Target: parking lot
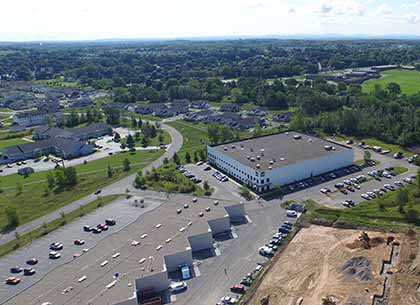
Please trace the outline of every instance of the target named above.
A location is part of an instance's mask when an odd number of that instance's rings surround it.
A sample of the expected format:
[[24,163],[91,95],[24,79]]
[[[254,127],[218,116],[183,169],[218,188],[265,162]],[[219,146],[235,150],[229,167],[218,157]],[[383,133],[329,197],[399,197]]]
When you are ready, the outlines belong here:
[[[88,251],[99,242],[120,230],[146,212],[159,206],[162,202],[148,200],[144,209],[137,208],[128,203],[126,199],[119,199],[113,203],[97,210],[59,229],[4,257],[0,258],[0,274],[3,276],[2,281],[11,276],[18,276],[22,282],[15,286],[0,284],[0,303],[4,302],[14,295],[38,282],[47,274],[59,267],[74,260],[74,255],[85,255],[83,249],[88,249]],[[105,220],[111,218],[116,220],[116,225],[108,227],[109,229],[98,234],[83,231],[83,225],[89,225],[94,227],[98,224],[103,224]],[[48,258],[50,243],[57,242],[63,244],[64,248],[60,251],[61,257],[54,260]],[[17,274],[12,274],[9,269],[16,266],[23,268],[28,268],[33,267],[37,272],[31,276],[25,276],[21,273]],[[33,266],[26,265],[26,261],[32,258],[36,258],[39,262]],[[82,239],[85,241],[84,245],[74,245],[75,239]]]

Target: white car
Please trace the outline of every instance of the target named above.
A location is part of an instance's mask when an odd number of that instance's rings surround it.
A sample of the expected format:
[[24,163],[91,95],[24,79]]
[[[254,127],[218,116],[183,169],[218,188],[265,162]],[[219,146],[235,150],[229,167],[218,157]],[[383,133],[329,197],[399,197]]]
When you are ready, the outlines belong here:
[[386,189],[391,190],[391,191],[395,189],[392,185],[388,184],[385,184],[384,187]]
[[200,161],[196,163],[196,166],[200,166],[204,164],[204,162],[202,161]]
[[365,194],[361,194],[361,197],[366,200],[370,200],[371,198],[369,195]]
[[357,189],[360,190],[361,186],[360,185],[355,183],[355,184],[352,185]]
[[329,191],[325,188],[321,188],[323,189],[320,189],[320,192],[324,194],[327,194],[328,192]]
[[402,186],[403,185],[401,181],[397,180],[398,181],[394,181],[394,184],[398,186]]
[[179,281],[181,282],[174,282],[169,285],[169,290],[172,292],[177,292],[185,290],[187,288],[187,284],[183,281]]
[[141,243],[138,241],[134,240],[131,242],[131,246],[137,246]]
[[259,264],[257,264],[255,270],[257,272],[261,271],[263,269],[263,265]]
[[287,213],[287,217],[297,217],[298,215],[298,213],[296,211],[292,210],[287,210],[286,213]]
[[405,182],[411,184],[413,182],[411,178],[407,177],[406,177],[402,180]]
[[375,193],[371,192],[368,192],[366,193],[369,197],[374,198],[376,197]]
[[259,248],[259,253],[264,256],[269,256],[273,254],[273,250],[270,248],[266,246],[262,246],[264,247]]
[[49,251],[49,258],[52,259],[57,259],[61,257],[61,254],[55,251],[51,251],[50,253]]
[[228,305],[235,304],[237,301],[237,299],[233,297],[227,296],[221,298],[220,304],[224,305]]

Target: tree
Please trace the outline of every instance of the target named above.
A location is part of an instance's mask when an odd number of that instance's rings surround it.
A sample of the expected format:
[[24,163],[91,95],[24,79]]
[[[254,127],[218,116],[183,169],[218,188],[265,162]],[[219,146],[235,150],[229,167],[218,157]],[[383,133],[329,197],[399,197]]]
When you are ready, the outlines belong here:
[[418,170],[417,173],[416,178],[416,182],[417,192],[420,192],[420,170]]
[[60,212],[61,221],[61,225],[65,225],[67,221],[66,219],[66,215],[65,212],[61,211],[63,212]]
[[194,161],[195,163],[199,162],[199,158],[198,153],[197,151],[194,151]]
[[173,157],[173,161],[178,165],[182,164],[181,163],[178,155],[176,154],[178,153],[174,153]]
[[23,186],[22,183],[18,182],[16,186],[17,188],[17,195],[18,195],[22,194],[23,190]]
[[191,163],[191,157],[188,151],[187,153],[186,151],[185,158],[186,163]]
[[123,170],[125,171],[129,171],[130,169],[130,162],[126,157],[123,161]]
[[117,132],[115,132],[113,140],[115,142],[120,142],[121,138],[120,134]]
[[127,137],[126,144],[129,149],[132,150],[134,149],[135,143],[133,138],[131,134],[130,133]]
[[142,139],[141,142],[142,147],[147,147],[149,144],[149,140],[148,136],[145,135],[144,134]]
[[134,182],[135,186],[135,188],[140,189],[145,189],[146,187],[146,181],[144,177],[137,175]]
[[399,188],[397,191],[396,198],[396,202],[395,203],[399,205],[399,211],[402,215],[404,212],[404,207],[408,201],[408,191],[404,188]]
[[47,184],[49,189],[52,190],[55,185],[55,179],[53,174],[50,170],[47,174]]
[[16,207],[12,206],[7,206],[4,211],[7,221],[7,227],[10,228],[16,228],[19,224],[19,216]]
[[133,116],[131,118],[131,125],[132,129],[137,129],[138,125],[136,118]]
[[64,169],[65,185],[66,186],[75,186],[77,183],[77,173],[75,168],[73,167],[67,167]]
[[113,174],[112,169],[110,166],[111,165],[108,165],[107,172],[108,178],[111,178]]
[[417,224],[419,221],[419,215],[417,211],[413,209],[409,209],[407,212],[406,217],[408,222],[413,224]]
[[256,123],[254,127],[254,136],[258,136],[261,135],[262,131],[260,124]]
[[370,161],[371,161],[371,153],[367,150],[365,150],[364,153],[364,162],[366,163]]
[[164,141],[164,136],[162,132],[160,132],[158,138],[159,143],[162,144]]
[[386,87],[389,92],[394,94],[398,94],[397,95],[401,93],[401,89],[399,84],[394,82],[390,82],[392,83],[388,83]]

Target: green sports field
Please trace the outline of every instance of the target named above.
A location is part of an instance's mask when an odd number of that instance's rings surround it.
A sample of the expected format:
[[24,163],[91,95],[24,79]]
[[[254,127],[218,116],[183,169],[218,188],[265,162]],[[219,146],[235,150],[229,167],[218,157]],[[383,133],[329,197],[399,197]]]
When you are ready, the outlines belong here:
[[412,94],[420,92],[420,71],[404,70],[395,69],[393,70],[388,70],[381,73],[382,77],[378,79],[369,80],[363,83],[363,89],[365,92],[369,92],[373,91],[376,84],[380,84],[385,88],[388,83],[394,82],[399,84],[403,94]]

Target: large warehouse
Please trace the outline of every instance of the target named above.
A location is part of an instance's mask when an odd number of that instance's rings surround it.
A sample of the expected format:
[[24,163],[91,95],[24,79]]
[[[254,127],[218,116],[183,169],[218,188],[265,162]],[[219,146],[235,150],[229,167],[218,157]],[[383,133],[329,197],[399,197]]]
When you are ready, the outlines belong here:
[[311,136],[292,131],[257,137],[239,141],[207,146],[208,159],[211,164],[231,177],[244,184],[256,192],[265,192],[275,186],[285,185],[351,165],[353,161],[353,150],[349,147]]

